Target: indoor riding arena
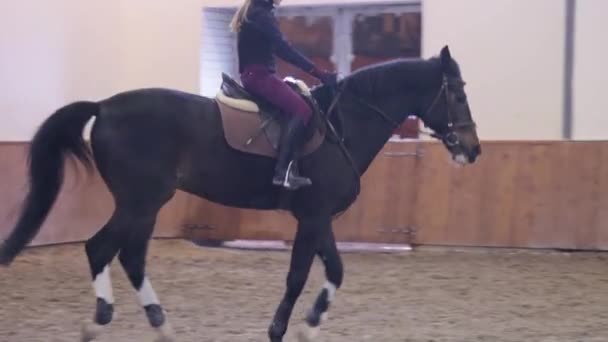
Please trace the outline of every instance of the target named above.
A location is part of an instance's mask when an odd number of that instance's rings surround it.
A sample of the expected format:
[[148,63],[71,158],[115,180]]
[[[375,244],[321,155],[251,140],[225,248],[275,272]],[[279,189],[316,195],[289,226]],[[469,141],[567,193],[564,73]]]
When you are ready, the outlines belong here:
[[[60,128],[46,125],[52,143],[36,145],[33,163],[27,163],[34,135],[51,114],[74,101],[98,101],[128,90],[165,87],[216,100],[225,73],[238,81],[237,36],[227,27],[243,0],[112,0],[89,2],[62,0],[36,3],[8,0],[0,4],[0,90],[0,168],[2,204],[0,208],[0,241],[13,241],[10,234],[39,219],[42,226],[9,265],[10,242],[0,245],[0,285],[0,342],[129,341],[203,341],[216,342],[267,341],[296,277],[306,283],[291,312],[284,338],[271,341],[502,342],[608,342],[608,116],[603,106],[608,61],[607,21],[608,3],[603,0],[400,0],[285,0],[274,10],[285,39],[319,67],[337,72],[340,77],[403,57],[407,62],[434,57],[446,46],[459,66],[473,126],[458,127],[462,104],[451,106],[451,82],[440,100],[449,120],[454,115],[457,144],[466,144],[465,131],[474,130],[482,153],[463,164],[448,141],[427,134],[434,128],[414,112],[400,123],[361,175],[360,192],[350,207],[333,218],[333,235],[344,268],[341,284],[333,283],[327,254],[311,249],[315,257],[309,275],[303,279],[295,272],[306,243],[298,244],[298,220],[287,211],[247,209],[221,203],[179,188],[156,215],[145,259],[145,278],[137,280],[127,269],[135,263],[121,248],[111,264],[94,271],[94,260],[108,249],[92,250],[93,241],[121,214],[96,159],[90,174],[78,160],[65,158],[63,183],[46,217],[43,203],[21,214],[29,200],[47,202],[28,192],[36,187],[53,188],[55,171],[38,168],[31,177],[28,169],[54,157],[54,145],[62,142]],[[338,189],[329,180],[347,179],[351,174],[330,175],[350,169],[345,157],[346,168],[336,167],[315,181],[325,184],[318,201],[307,202],[306,208],[320,206]],[[356,130],[346,105],[340,114],[346,150],[368,135],[348,135]],[[311,88],[320,81],[278,58],[277,74],[303,80]],[[124,151],[156,143],[115,140],[113,145]],[[82,134],[88,147],[92,128],[99,118],[90,118]],[[118,158],[103,166],[129,174]],[[148,188],[143,187],[133,208],[148,202]],[[115,126],[115,130],[139,135],[138,126]],[[111,242],[131,247],[139,242],[125,237]],[[226,192],[234,191],[240,179],[226,179]],[[153,178],[152,166],[134,180]],[[318,312],[320,323],[311,324],[310,313]],[[126,229],[136,230],[140,221],[132,220]],[[113,191],[128,191],[128,184]]]

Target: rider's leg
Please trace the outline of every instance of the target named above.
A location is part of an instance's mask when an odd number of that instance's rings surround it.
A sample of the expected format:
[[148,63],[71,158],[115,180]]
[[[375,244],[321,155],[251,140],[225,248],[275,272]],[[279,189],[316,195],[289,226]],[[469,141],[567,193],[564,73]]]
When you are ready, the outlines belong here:
[[290,189],[296,189],[303,186],[311,185],[311,180],[305,177],[299,175],[295,166],[295,155],[297,151],[302,145],[306,125],[300,116],[294,115],[283,129],[281,133],[279,144],[279,151],[273,179],[273,184]]
[[262,67],[254,67],[246,69],[241,77],[244,87],[251,93],[264,98],[279,108],[285,113],[291,116],[289,121],[283,130],[280,137],[278,158],[273,179],[273,184],[283,186],[289,189],[296,189],[300,187],[310,185],[311,181],[307,178],[299,176],[296,169],[293,167],[296,152],[302,145],[306,127],[312,116],[312,110],[309,106],[299,94],[293,90],[282,80],[275,74]]

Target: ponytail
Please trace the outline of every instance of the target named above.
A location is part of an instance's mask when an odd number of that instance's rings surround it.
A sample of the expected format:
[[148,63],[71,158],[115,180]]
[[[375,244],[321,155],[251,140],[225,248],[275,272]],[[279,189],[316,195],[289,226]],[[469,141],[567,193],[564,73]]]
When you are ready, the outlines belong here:
[[229,26],[232,31],[233,32],[237,32],[240,30],[243,20],[246,20],[247,12],[251,4],[251,0],[246,0],[243,4],[237,11],[233,17]]

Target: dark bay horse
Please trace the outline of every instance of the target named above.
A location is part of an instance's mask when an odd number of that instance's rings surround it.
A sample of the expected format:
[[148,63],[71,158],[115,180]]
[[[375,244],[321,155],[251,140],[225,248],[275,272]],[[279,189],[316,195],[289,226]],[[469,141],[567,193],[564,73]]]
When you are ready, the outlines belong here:
[[[83,341],[93,340],[96,330],[112,321],[114,303],[109,267],[116,255],[134,288],[151,326],[158,330],[161,342],[173,340],[167,318],[145,272],[147,249],[159,210],[169,201],[178,189],[227,206],[263,210],[287,210],[298,221],[284,293],[268,331],[270,341],[282,341],[294,306],[304,286],[316,255],[325,265],[327,282],[305,319],[312,334],[326,317],[329,306],[343,280],[343,267],[332,229],[332,221],[336,214],[345,211],[358,197],[361,176],[391,136],[395,128],[410,114],[415,115],[442,141],[454,160],[462,164],[473,163],[481,152],[474,121],[471,115],[459,67],[446,45],[437,57],[420,60],[397,60],[376,64],[357,71],[340,80],[337,90],[322,85],[312,89],[313,97],[341,133],[341,139],[325,139],[319,148],[299,161],[300,172],[312,180],[313,185],[289,193],[271,184],[275,159],[236,151],[226,144],[216,99],[165,89],[142,89],[121,93],[99,102],[76,102],[59,109],[44,121],[32,139],[29,152],[29,190],[16,225],[0,248],[0,263],[8,266],[36,235],[52,207],[62,186],[65,157],[75,156],[90,169],[95,165],[113,196],[116,209],[107,222],[85,245],[97,302],[94,318],[83,330]],[[91,134],[91,150],[87,148],[82,131],[92,117],[96,118]]]

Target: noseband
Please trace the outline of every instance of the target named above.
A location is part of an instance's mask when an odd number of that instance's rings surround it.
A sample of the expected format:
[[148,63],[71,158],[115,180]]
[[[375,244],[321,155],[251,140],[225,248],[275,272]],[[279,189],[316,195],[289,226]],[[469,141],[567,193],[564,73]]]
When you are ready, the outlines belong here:
[[[441,134],[434,132],[430,133],[422,132],[442,141],[447,145],[451,147],[459,145],[461,143],[458,136],[455,131],[457,128],[474,127],[477,125],[474,121],[470,120],[454,123],[453,117],[449,103],[448,84],[448,77],[444,74],[443,76],[442,85],[430,106],[425,112],[425,118],[434,108],[443,94],[445,99],[447,114],[447,119],[445,133]],[[459,80],[460,84],[465,85],[464,81]]]

